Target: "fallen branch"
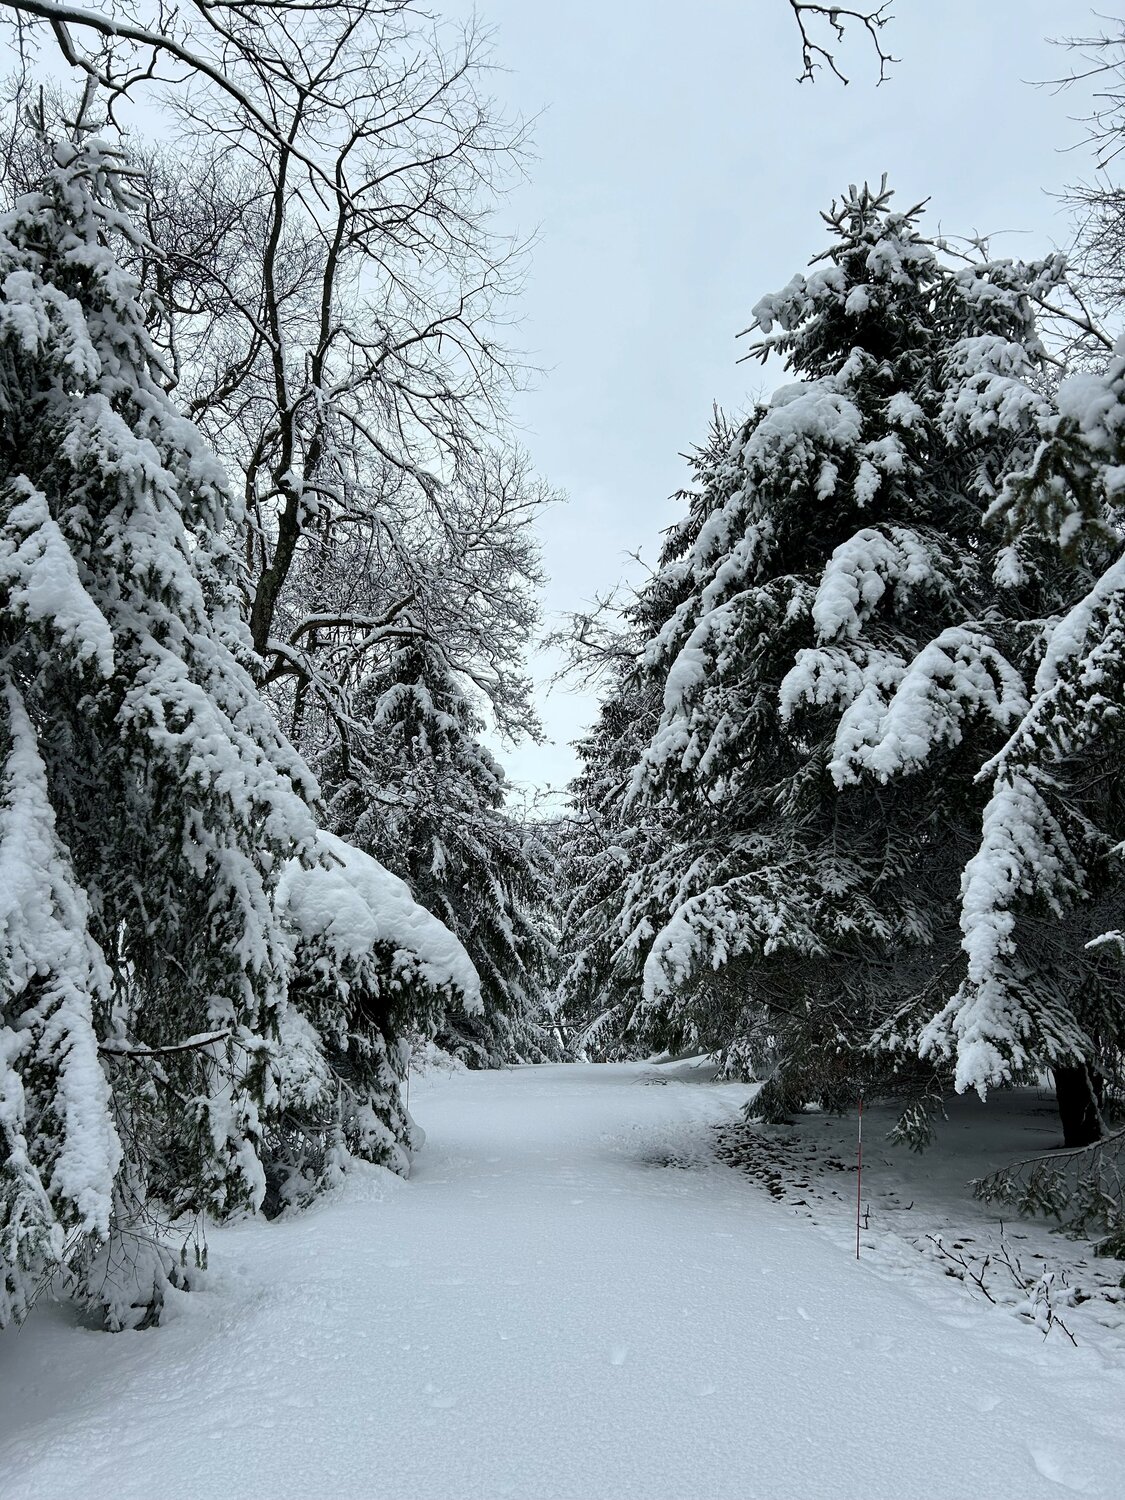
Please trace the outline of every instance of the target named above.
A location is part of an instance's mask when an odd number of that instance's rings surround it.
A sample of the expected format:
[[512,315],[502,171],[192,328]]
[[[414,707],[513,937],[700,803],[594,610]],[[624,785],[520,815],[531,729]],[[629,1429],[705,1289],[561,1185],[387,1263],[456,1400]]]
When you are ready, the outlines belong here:
[[939,1236],[927,1233],[926,1238],[934,1248],[937,1258],[947,1262],[947,1274],[963,1281],[971,1282],[989,1302],[995,1305],[1010,1305],[1005,1297],[997,1297],[987,1283],[986,1274],[990,1268],[1001,1268],[1008,1273],[1014,1288],[1028,1299],[1018,1311],[1040,1329],[1045,1337],[1055,1325],[1063,1332],[1073,1345],[1077,1346],[1076,1337],[1056,1311],[1055,1298],[1060,1290],[1067,1296],[1072,1295],[1063,1272],[1057,1287],[1055,1272],[1045,1272],[1037,1276],[1025,1273],[1018,1256],[1013,1256],[1006,1241],[1001,1237],[999,1250],[987,1253],[979,1260],[959,1251],[963,1248],[957,1243],[950,1249]]

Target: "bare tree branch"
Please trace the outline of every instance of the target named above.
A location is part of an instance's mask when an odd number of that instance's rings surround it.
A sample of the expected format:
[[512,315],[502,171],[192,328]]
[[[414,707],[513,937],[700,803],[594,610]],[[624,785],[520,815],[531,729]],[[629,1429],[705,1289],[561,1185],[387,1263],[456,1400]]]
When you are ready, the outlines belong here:
[[[849,80],[838,63],[834,46],[844,43],[849,25],[858,27],[866,32],[878,63],[880,84],[887,79],[889,67],[898,61],[883,46],[883,31],[893,18],[890,0],[869,9],[857,9],[805,0],[788,0],[799,32],[802,57],[802,71],[797,81],[814,81],[817,72],[826,69],[846,86]],[[817,40],[814,28],[819,24],[822,29],[820,34],[828,39],[828,44]]]
[[154,1048],[138,1047],[108,1043],[99,1045],[98,1050],[102,1055],[110,1057],[139,1058],[157,1057],[202,1049],[228,1038],[233,1034],[228,1030],[220,1030],[187,1039],[183,1042]]

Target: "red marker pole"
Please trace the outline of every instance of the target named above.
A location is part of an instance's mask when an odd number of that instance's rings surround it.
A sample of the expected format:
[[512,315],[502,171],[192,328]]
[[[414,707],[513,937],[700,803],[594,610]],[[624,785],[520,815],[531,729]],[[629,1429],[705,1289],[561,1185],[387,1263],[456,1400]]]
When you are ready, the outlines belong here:
[[863,1106],[862,1095],[858,1101],[858,1144],[857,1167],[857,1198],[856,1221],[856,1259],[860,1259],[860,1228],[861,1206],[862,1176],[862,1128]]

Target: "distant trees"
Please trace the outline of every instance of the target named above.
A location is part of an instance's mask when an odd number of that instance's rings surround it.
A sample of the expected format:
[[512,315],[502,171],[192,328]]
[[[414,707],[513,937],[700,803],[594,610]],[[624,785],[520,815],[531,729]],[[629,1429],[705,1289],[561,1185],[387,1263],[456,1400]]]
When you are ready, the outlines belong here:
[[505,773],[479,740],[484,726],[463,681],[434,646],[409,640],[361,684],[355,699],[352,731],[324,757],[320,768],[330,826],[406,881],[417,899],[463,941],[479,977],[483,1006],[478,1011],[450,1010],[436,1026],[439,1042],[474,1067],[540,1059],[552,1045],[546,1031],[545,997],[552,954],[553,858],[543,843],[506,805]]
[[[639,997],[634,966],[623,956],[620,923],[623,888],[631,870],[654,858],[663,836],[659,819],[642,819],[624,805],[631,772],[658,719],[659,703],[651,679],[637,670],[635,656],[623,649],[606,685],[596,721],[577,746],[582,766],[569,787],[569,808],[559,833],[560,936],[558,960],[558,1010],[570,1050],[580,1057],[626,1054],[639,1042],[631,1028]],[[637,631],[630,631],[625,640],[635,646]]]

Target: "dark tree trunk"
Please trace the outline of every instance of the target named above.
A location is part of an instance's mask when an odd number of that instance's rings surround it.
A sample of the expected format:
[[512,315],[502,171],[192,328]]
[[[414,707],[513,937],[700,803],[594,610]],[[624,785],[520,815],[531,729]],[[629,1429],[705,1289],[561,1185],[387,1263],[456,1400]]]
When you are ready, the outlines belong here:
[[1087,1068],[1082,1064],[1055,1067],[1054,1074],[1058,1109],[1066,1147],[1082,1147],[1091,1144],[1102,1137],[1102,1124],[1094,1088]]

